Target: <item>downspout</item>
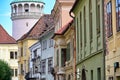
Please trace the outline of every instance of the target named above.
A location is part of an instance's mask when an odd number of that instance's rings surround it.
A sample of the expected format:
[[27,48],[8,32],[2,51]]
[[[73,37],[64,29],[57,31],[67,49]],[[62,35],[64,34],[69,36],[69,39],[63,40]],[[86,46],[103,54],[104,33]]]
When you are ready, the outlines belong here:
[[[74,46],[73,44],[74,48],[73,46],[74,53],[74,57],[73,55],[74,59],[72,60],[74,60],[73,71],[74,71],[73,76],[74,76],[74,80],[76,80],[76,30],[75,25],[72,26],[74,26]],[[73,19],[73,24],[75,23],[75,17],[73,16],[71,10],[69,13],[70,17],[74,18]]]
[[40,73],[39,71],[40,78],[39,76],[40,80],[41,80],[42,77],[41,68],[42,56],[42,42],[41,38],[39,38],[39,42],[41,46],[40,45],[41,50],[40,59],[40,67],[39,65],[40,69]]
[[106,33],[105,35],[106,31],[105,26],[105,21],[104,23],[105,19],[105,17],[104,19],[105,15],[104,11],[105,13],[104,8],[105,4],[104,6],[104,0],[102,0],[102,12],[103,10],[102,14],[103,12],[102,17],[103,15],[102,20],[102,22],[103,26],[102,24],[103,29],[102,27],[103,31],[103,80],[106,80],[106,75],[105,62],[106,49],[106,38],[105,40],[106,37]]

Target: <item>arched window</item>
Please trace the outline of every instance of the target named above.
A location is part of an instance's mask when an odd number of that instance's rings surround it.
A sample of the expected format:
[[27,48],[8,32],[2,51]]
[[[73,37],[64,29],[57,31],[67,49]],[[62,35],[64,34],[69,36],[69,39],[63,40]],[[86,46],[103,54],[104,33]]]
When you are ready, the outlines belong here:
[[82,80],[86,80],[86,76],[85,69],[82,69]]
[[22,12],[22,4],[19,4],[18,7],[18,12]]
[[31,12],[33,12],[35,9],[35,4],[31,4],[30,7],[31,8]]
[[40,5],[37,5],[37,12],[40,12],[41,8],[40,10]]
[[13,13],[17,13],[17,6],[15,4],[14,7]]
[[29,5],[27,4],[24,5],[25,11],[25,12],[29,12]]

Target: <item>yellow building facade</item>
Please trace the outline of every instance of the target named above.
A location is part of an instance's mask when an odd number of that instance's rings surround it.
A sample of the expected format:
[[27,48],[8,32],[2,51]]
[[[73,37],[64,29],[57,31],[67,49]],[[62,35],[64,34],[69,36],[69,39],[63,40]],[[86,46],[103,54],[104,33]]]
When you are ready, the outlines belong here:
[[119,7],[120,3],[120,0],[104,0],[104,3],[105,7],[104,5],[105,19],[106,35],[106,54],[105,58],[107,59],[105,59],[106,63],[106,67],[105,65],[106,69],[106,80],[120,80],[120,70],[119,66],[120,62],[120,23],[119,25],[120,21],[120,17],[119,19],[120,15],[120,8],[119,10],[120,6]]
[[30,39],[25,39],[23,40],[18,41],[18,55],[19,53],[18,58],[18,62],[19,66],[18,64],[19,72],[19,80],[25,80],[25,77],[26,75],[29,71],[29,64],[30,54],[29,47],[31,46],[39,40],[36,40],[32,39],[34,40]]

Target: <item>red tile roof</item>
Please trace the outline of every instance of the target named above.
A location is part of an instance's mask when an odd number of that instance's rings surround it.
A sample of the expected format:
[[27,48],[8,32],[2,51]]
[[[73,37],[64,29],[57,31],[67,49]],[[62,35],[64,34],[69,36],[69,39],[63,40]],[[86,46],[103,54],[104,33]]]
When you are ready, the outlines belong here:
[[0,27],[0,44],[16,44],[16,40],[8,34],[2,26],[1,24]]
[[70,24],[71,24],[73,20],[70,20],[67,24],[63,26],[56,32],[54,33],[57,34],[62,34],[68,29]]
[[33,27],[30,31],[22,36],[18,41],[20,40],[27,39],[38,39],[41,34],[45,32],[48,28],[48,27],[53,26],[53,19],[52,15],[48,14],[44,14],[46,15],[43,15]]
[[57,35],[63,35],[69,28],[71,24],[72,22],[73,24],[73,20],[74,19],[70,20],[67,24],[62,27],[56,32],[54,34],[52,37],[53,38]]

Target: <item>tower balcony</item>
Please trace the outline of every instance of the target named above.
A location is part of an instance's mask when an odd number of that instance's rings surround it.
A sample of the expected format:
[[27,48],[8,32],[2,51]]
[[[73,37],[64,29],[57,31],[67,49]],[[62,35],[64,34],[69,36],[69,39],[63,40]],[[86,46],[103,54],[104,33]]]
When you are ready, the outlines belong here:
[[17,13],[13,13],[11,14],[11,18],[12,20],[19,19],[39,19],[42,15],[42,13],[38,12],[21,12]]

